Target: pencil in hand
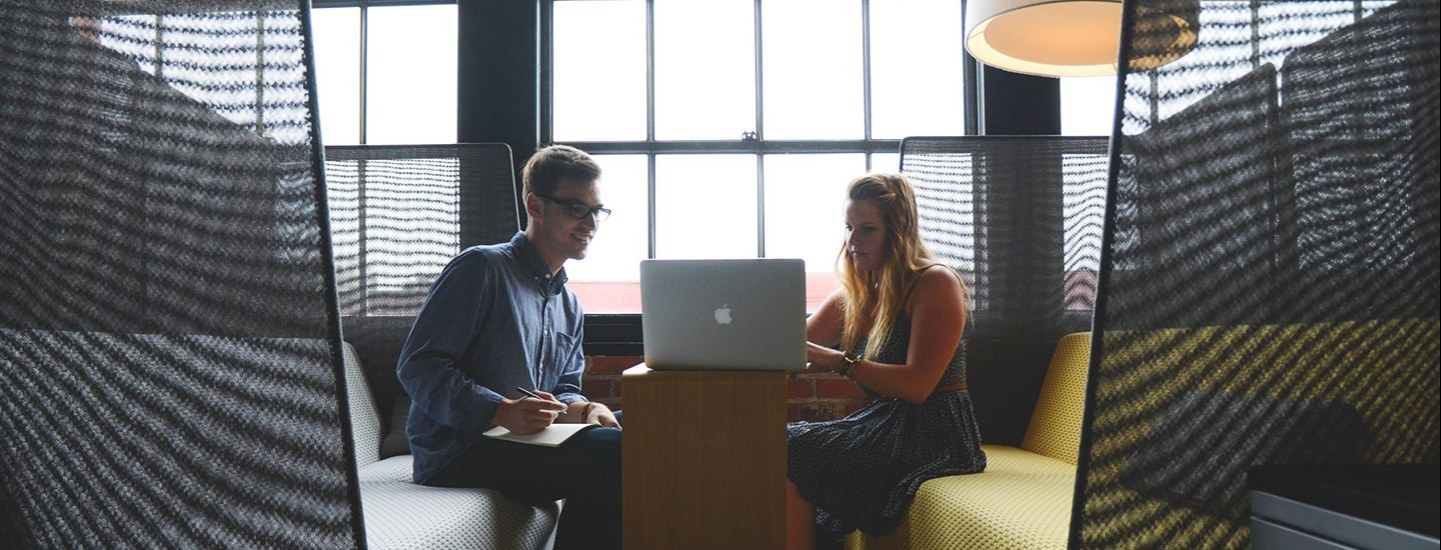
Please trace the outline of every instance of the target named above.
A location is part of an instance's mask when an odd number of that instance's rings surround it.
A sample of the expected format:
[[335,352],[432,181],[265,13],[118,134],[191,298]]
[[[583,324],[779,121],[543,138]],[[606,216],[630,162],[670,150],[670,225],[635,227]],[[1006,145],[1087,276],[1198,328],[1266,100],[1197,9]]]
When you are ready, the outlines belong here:
[[[529,397],[534,398],[538,400],[545,401],[550,401],[530,391],[520,387],[517,387],[516,390]],[[568,406],[566,409],[560,412],[560,416],[564,416],[568,414]]]

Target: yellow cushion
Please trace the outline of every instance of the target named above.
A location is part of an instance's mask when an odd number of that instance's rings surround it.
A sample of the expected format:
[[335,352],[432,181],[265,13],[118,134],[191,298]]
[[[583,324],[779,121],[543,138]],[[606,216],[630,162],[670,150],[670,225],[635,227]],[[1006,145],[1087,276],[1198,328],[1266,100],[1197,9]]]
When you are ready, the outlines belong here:
[[1083,415],[1091,338],[1089,333],[1076,333],[1065,336],[1058,342],[1021,447],[983,445],[989,462],[984,473],[934,479],[922,485],[907,514],[893,534],[879,539],[854,531],[845,539],[846,550],[884,550],[914,548],[1065,548],[1067,538]]
[[1076,465],[1082,428],[1091,339],[1090,333],[1075,333],[1063,337],[1058,343],[1047,371],[1037,402],[1021,444],[1021,448]]
[[893,533],[885,537],[878,538],[869,536],[858,530],[847,535],[843,545],[845,550],[907,550],[912,548],[909,538],[909,515],[902,518],[901,522]]
[[984,473],[934,479],[922,485],[910,509],[910,540],[912,549],[988,548],[1003,549],[1021,549],[1066,548],[1075,478],[1075,466],[1055,459],[1012,447],[985,445],[989,465]]
[[1075,465],[1010,446],[983,445],[988,461],[985,473],[937,478],[922,484],[911,506],[907,517],[892,535],[878,540],[853,532],[846,540],[847,550],[994,548],[999,549],[1023,549],[1066,548],[1075,476]]
[[[1109,381],[1098,388],[1088,461],[1086,517],[1082,543],[1097,546],[1115,545],[1123,532],[1127,546],[1188,548],[1245,547],[1249,534],[1244,513],[1222,518],[1153,494],[1139,492],[1123,479],[1123,473],[1157,421],[1189,391],[1286,399],[1333,399],[1353,405],[1367,426],[1371,440],[1362,459],[1368,463],[1423,462],[1427,452],[1426,441],[1435,442],[1437,409],[1437,344],[1441,326],[1435,319],[1400,319],[1292,325],[1249,325],[1106,332],[1099,378]],[[1230,426],[1238,426],[1247,420],[1226,419]],[[1418,371],[1427,375],[1416,383]],[[1143,399],[1131,395],[1143,391]]]

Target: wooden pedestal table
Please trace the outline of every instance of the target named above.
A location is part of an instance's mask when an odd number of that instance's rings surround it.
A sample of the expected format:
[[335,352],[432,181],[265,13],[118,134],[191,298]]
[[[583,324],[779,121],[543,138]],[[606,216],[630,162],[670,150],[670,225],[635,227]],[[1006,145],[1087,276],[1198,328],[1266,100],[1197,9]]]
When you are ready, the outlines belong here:
[[623,456],[623,535],[626,549],[768,549],[785,547],[786,419],[786,375],[782,372],[695,371],[654,371],[641,364],[624,372],[622,384],[624,417]]

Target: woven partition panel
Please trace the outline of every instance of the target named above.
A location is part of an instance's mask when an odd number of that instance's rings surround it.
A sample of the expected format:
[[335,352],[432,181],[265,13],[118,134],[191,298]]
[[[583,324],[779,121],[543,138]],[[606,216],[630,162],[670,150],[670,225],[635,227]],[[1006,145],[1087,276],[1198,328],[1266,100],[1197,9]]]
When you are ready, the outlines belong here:
[[1438,195],[1438,98],[1438,4],[1432,0],[1367,2],[1163,1],[1129,2],[1122,47],[1126,60],[1158,56],[1154,31],[1138,13],[1181,13],[1199,8],[1198,44],[1181,58],[1154,70],[1123,70],[1119,133],[1115,136],[1111,201],[1096,319],[1097,340],[1091,374],[1071,544],[1081,547],[1245,547],[1249,541],[1246,472],[1258,464],[1436,463],[1438,459],[1438,280]]
[[340,307],[346,340],[354,345],[387,428],[395,417],[396,401],[402,392],[395,374],[399,352],[428,291],[450,259],[469,246],[506,242],[520,229],[511,151],[506,144],[389,145],[326,146],[326,173]]
[[326,167],[341,313],[346,316],[415,316],[429,289],[447,263],[463,249],[474,245],[507,242],[520,228],[510,148],[505,143],[402,146],[327,146]]
[[933,255],[962,273],[973,293],[970,325],[967,330],[968,373],[983,438],[987,443],[1020,444],[1054,348],[1063,334],[1090,330],[1103,223],[1108,159],[1106,139],[1049,136],[973,137],[914,137],[902,141],[901,168],[916,188],[922,238]]
[[0,375],[0,547],[354,547],[363,545],[357,488],[347,446],[336,306],[313,123],[305,2],[0,1]]

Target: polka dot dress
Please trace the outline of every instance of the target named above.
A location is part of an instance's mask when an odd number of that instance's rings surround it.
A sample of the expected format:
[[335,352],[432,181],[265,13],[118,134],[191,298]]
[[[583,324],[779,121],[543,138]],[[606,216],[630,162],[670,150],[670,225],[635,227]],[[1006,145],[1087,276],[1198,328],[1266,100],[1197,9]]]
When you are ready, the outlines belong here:
[[[922,483],[932,478],[982,472],[987,459],[980,447],[980,436],[969,393],[965,390],[936,394],[918,406],[898,399],[884,398],[866,388],[877,400],[841,420],[815,423],[801,422],[788,425],[788,476],[806,500],[816,505],[817,525],[834,533],[846,533],[858,528],[871,536],[884,536],[893,531]],[[867,358],[879,363],[905,364],[911,328],[909,317],[900,317],[883,349]],[[963,339],[937,387],[943,387],[965,381],[965,343]]]

